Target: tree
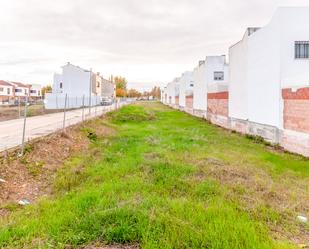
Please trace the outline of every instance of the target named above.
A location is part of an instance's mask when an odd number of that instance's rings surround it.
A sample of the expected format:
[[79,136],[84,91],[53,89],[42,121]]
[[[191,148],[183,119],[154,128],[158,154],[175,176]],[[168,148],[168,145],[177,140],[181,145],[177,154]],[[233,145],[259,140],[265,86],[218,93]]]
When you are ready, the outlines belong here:
[[116,88],[116,96],[119,97],[125,97],[126,95],[127,85],[127,81],[125,77],[117,76],[113,77],[112,75],[111,78],[111,79],[114,84],[115,82]]
[[127,95],[128,97],[133,98],[137,98],[142,96],[142,94],[138,91],[135,89],[130,89],[129,91],[128,89]]
[[116,84],[116,88],[126,90],[127,86],[127,81],[124,77],[118,76],[117,75],[114,79],[114,83]]
[[151,91],[147,92],[149,91],[145,91],[143,94],[143,96],[149,98],[151,95],[153,98],[160,99],[161,97],[161,91],[160,87],[154,86],[156,87],[153,87]]
[[42,86],[41,93],[43,98],[45,98],[46,93],[48,93],[52,92],[52,88],[51,85],[47,85],[43,87]]
[[126,97],[126,91],[125,90],[120,88],[116,88],[116,97]]

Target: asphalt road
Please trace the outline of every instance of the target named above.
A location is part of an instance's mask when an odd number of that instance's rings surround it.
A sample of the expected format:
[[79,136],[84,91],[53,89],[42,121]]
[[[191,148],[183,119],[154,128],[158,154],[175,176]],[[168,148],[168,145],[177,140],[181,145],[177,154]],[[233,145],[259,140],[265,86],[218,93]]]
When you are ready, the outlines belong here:
[[[40,116],[30,117],[26,119],[25,141],[27,141],[43,136],[50,134],[59,130],[63,128],[64,112],[49,114]],[[23,118],[0,122],[0,152],[22,145],[22,140],[24,120]],[[89,108],[84,108],[84,119],[90,119],[107,112],[113,109],[115,109],[115,105],[111,106],[100,106],[91,108],[91,113],[89,116]],[[82,122],[82,112],[83,113],[82,109],[75,110],[66,112],[66,118],[65,127],[70,126]]]

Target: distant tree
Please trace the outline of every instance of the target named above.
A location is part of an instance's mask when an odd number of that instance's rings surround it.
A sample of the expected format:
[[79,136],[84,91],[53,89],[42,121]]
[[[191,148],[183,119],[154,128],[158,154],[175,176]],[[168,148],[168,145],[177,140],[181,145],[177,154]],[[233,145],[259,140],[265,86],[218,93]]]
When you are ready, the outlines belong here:
[[149,98],[151,96],[157,99],[160,99],[161,97],[161,91],[160,87],[154,86],[156,87],[153,87],[151,91],[145,91],[143,94],[143,96]]
[[41,91],[43,99],[44,98],[45,98],[46,93],[48,93],[52,92],[52,88],[51,85],[47,85],[43,87],[42,87]]
[[127,81],[124,77],[118,76],[117,75],[114,79],[115,85],[116,83],[116,88],[126,90],[127,86]]
[[116,97],[126,97],[126,91],[125,90],[120,88],[116,88]]
[[131,98],[137,98],[142,96],[142,93],[141,93],[135,89],[129,89],[127,92],[127,96]]
[[114,76],[111,76],[111,80],[114,84],[115,82],[116,88],[116,96],[119,97],[125,97],[126,95],[127,85],[127,81],[125,77],[118,76],[112,77]]

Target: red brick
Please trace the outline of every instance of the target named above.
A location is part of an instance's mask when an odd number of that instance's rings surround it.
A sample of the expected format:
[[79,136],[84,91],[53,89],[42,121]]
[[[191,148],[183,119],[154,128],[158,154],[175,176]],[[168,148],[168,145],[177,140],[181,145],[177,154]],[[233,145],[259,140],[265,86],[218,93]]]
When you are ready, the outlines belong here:
[[228,92],[218,92],[216,93],[208,93],[207,97],[208,107],[208,113],[214,114],[215,115],[219,115],[227,117],[228,115],[228,99],[229,95]]
[[186,96],[185,102],[186,100],[185,106],[188,108],[193,108],[193,96]]
[[282,95],[283,99],[309,99],[309,87],[305,87],[307,88],[301,88],[299,89],[295,92],[293,92],[291,88],[282,89]]
[[208,93],[207,95],[208,99],[228,99],[229,97],[229,92],[225,91],[227,92]]
[[175,96],[175,104],[178,105],[179,105],[179,96]]

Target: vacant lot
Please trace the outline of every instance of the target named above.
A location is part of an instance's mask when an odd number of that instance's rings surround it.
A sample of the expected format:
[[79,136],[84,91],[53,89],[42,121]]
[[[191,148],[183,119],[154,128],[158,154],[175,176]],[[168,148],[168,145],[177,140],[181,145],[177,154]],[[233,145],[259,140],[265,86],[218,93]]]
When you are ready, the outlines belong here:
[[[8,120],[15,119],[19,118],[20,116],[23,117],[24,113],[24,106],[20,106],[20,108],[17,106],[9,106],[11,107],[5,106],[0,106],[0,121],[4,121]],[[44,105],[40,105],[38,104],[36,105],[32,105],[28,107],[27,115],[28,117],[32,116],[36,116],[41,115],[53,113],[58,112],[63,110],[46,110],[44,107]]]
[[[89,139],[89,144],[80,152],[75,150],[74,154],[59,164],[52,181],[52,190],[48,196],[25,208],[11,208],[12,212],[0,221],[0,248],[102,248],[106,245],[122,244],[130,248],[305,248],[309,240],[309,226],[297,221],[297,215],[309,215],[309,160],[299,156],[289,154],[263,144],[259,139],[247,138],[211,125],[204,121],[155,103],[146,103],[124,107],[119,111],[109,114],[107,118],[95,121],[96,126],[87,124],[78,131]],[[122,248],[116,245],[106,248]],[[101,131],[108,129],[108,134]]]

